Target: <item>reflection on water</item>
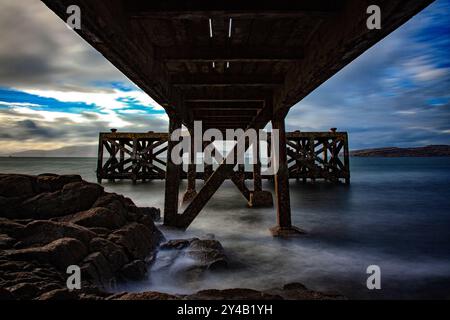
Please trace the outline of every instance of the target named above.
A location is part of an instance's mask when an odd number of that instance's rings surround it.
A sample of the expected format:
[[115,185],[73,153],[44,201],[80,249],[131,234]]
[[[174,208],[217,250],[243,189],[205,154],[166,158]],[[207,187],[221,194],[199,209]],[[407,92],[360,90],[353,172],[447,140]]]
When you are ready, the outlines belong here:
[[[208,288],[248,287],[259,289],[278,287],[287,282],[299,281],[313,289],[339,292],[353,298],[411,298],[450,297],[450,158],[361,159],[353,158],[351,162],[352,168],[352,181],[350,186],[338,186],[321,183],[304,185],[300,182],[291,181],[291,200],[293,220],[295,225],[307,231],[305,236],[287,240],[273,239],[267,230],[276,223],[274,209],[248,209],[245,200],[231,183],[226,181],[190,227],[186,233],[170,231],[161,226],[167,238],[205,237],[212,233],[223,245],[231,261],[229,270],[211,272],[200,278],[189,280],[167,276],[167,269],[155,267],[151,272],[149,280],[129,286],[128,290],[155,290],[182,293]],[[40,173],[44,172],[67,173],[80,173],[86,180],[95,181],[95,159],[12,159],[2,158],[0,162],[0,172]],[[163,207],[164,181],[154,181],[134,186],[128,182],[104,183],[106,190],[128,195],[137,205]],[[366,289],[366,267],[373,264],[380,265],[382,276],[382,290],[374,292]],[[167,257],[161,256],[156,266],[161,266]],[[266,181],[263,188],[273,190],[273,186]]]

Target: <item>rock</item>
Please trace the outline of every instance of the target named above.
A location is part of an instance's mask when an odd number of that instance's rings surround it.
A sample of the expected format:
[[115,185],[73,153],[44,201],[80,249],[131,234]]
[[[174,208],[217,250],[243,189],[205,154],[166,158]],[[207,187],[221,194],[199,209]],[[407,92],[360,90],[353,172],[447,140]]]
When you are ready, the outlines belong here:
[[113,300],[172,300],[181,299],[177,296],[158,292],[143,292],[141,293],[123,293],[112,296],[108,299]]
[[111,230],[106,228],[98,227],[87,228],[99,236],[105,237],[111,233],[113,231]]
[[93,207],[101,207],[109,209],[114,212],[120,214],[126,217],[128,213],[126,201],[126,198],[120,195],[113,193],[108,193],[99,197],[92,206]]
[[166,242],[161,244],[160,249],[164,250],[171,249],[175,249],[180,250],[186,248],[194,239],[198,239],[197,238],[194,238],[190,239],[178,239],[170,240]]
[[67,184],[75,182],[81,182],[82,180],[81,176],[77,175],[64,175],[46,174],[42,174],[37,176],[36,184],[38,189],[40,193],[47,192],[52,192],[60,190]]
[[196,268],[205,269],[214,269],[227,267],[228,264],[226,255],[222,246],[218,240],[201,240],[197,238],[192,239],[183,239],[171,240],[161,245],[159,249],[165,250],[169,250],[173,249],[181,251],[182,256],[192,258],[194,262],[187,267],[191,270]]
[[119,212],[113,211],[109,209],[102,207],[95,207],[86,211],[80,212],[74,215],[70,220],[73,223],[86,227],[100,227],[110,229],[116,229],[121,227],[126,224],[126,220],[124,216]]
[[35,177],[25,175],[11,174],[5,175],[7,174],[0,174],[0,196],[7,197],[24,197],[22,196],[29,197],[36,194],[35,188],[34,190]]
[[28,283],[24,282],[26,283],[20,283],[11,287],[7,288],[11,294],[21,300],[30,300],[37,295],[40,291],[40,290],[36,285]]
[[150,217],[152,221],[160,221],[161,219],[161,213],[159,208],[149,207],[137,207],[136,213],[143,216]]
[[57,289],[45,293],[41,295],[36,299],[41,300],[77,300],[78,296],[76,292],[74,291],[70,291],[67,289]]
[[108,240],[97,237],[91,240],[89,247],[91,252],[101,252],[107,260],[109,264],[112,271],[115,272],[122,268],[129,261],[126,255],[123,250],[119,246]]
[[159,243],[162,241],[163,237],[160,231],[155,228],[151,230],[143,224],[135,223],[131,223],[108,235],[108,239],[118,245],[124,248],[128,256],[132,260],[143,260],[151,255],[154,251]]
[[223,248],[219,242],[215,240],[204,240],[194,239],[186,249],[186,255],[190,257],[195,259],[198,263],[198,267],[210,269],[226,268],[228,264],[226,255],[225,254]]
[[5,234],[1,234],[0,232],[0,249],[8,249],[12,247],[16,241],[16,240],[12,238]]
[[99,186],[100,185],[84,182],[75,182],[64,185],[63,190],[50,193],[42,193],[23,202],[22,207],[24,217],[43,219],[58,217],[71,214],[91,208],[94,203],[100,196],[103,192],[103,187]]
[[10,250],[6,252],[6,257],[12,260],[29,261],[36,261],[42,263],[49,263],[56,267],[57,269],[65,271],[69,265],[77,264],[87,253],[87,250],[83,243],[78,240],[71,238],[63,238],[54,241],[42,247],[31,248],[15,250]]
[[16,238],[20,237],[24,228],[24,226],[23,225],[8,219],[2,218],[0,218],[0,233],[3,233],[8,235],[9,236]]
[[121,274],[124,279],[135,280],[140,280],[144,278],[144,277],[147,273],[147,266],[145,262],[141,260],[135,260],[125,265],[121,270]]
[[250,289],[234,288],[236,289],[214,290],[216,289],[207,290],[203,290],[184,298],[191,300],[280,300],[283,298],[280,296],[266,293],[255,290]]
[[81,273],[83,277],[83,281],[87,280],[92,282],[99,287],[106,289],[109,289],[111,286],[111,281],[114,277],[114,274],[107,260],[101,252],[94,252],[86,257],[81,263]]
[[26,246],[27,247],[37,245],[44,245],[61,238],[73,238],[83,242],[87,247],[92,239],[97,236],[93,232],[81,226],[69,223],[46,221],[35,221],[27,224],[23,231],[24,236],[21,240],[21,247]]
[[333,293],[325,293],[314,291],[309,289],[301,283],[290,283],[285,285],[284,285],[282,289],[273,289],[268,291],[272,293],[282,295],[283,299],[292,300],[341,300],[346,298],[341,295]]
[[0,301],[4,301],[13,300],[15,299],[14,295],[8,290],[0,286]]

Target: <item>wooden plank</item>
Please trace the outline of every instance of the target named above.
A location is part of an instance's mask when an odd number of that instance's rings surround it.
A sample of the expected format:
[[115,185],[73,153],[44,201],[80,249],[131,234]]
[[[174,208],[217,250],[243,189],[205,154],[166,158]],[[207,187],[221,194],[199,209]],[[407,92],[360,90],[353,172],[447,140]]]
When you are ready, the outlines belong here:
[[157,59],[166,62],[196,62],[200,63],[221,61],[236,62],[256,62],[260,63],[269,62],[296,62],[301,61],[304,55],[303,48],[299,47],[268,47],[264,46],[260,47],[250,47],[246,46],[242,47],[192,47],[183,46],[179,47],[164,47],[156,49]]

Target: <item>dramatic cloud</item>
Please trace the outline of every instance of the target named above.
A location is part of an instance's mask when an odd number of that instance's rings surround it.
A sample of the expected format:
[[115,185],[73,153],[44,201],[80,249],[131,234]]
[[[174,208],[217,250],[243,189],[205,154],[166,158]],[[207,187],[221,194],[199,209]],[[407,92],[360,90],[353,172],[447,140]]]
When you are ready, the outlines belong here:
[[[132,83],[109,62],[75,33],[67,28],[61,20],[38,0],[1,0],[0,8],[0,155],[30,149],[50,149],[74,145],[96,144],[98,133],[114,127],[122,131],[167,131],[167,117],[161,107]],[[450,143],[450,59],[448,55],[450,48],[450,0],[439,0],[364,54],[328,81],[293,108],[287,119],[288,130],[327,130],[333,126],[349,132],[351,149],[381,146],[410,146],[437,143]]]
[[350,148],[362,148],[378,146],[412,146],[428,144],[450,144],[450,60],[448,52],[450,51],[450,0],[438,0],[399,29],[369,50],[316,90],[292,109],[288,116],[288,128],[294,130],[299,128],[303,130],[327,130],[333,126],[350,133]]

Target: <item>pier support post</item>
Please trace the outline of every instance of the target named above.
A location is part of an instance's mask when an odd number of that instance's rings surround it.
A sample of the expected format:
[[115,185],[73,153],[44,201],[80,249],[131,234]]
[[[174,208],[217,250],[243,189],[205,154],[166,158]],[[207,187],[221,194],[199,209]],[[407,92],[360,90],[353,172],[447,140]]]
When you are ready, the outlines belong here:
[[196,189],[196,153],[194,149],[194,136],[192,132],[190,138],[191,139],[190,148],[190,163],[188,164],[187,181],[187,189],[183,197],[183,203],[186,203],[191,201],[196,195],[197,194]]
[[178,142],[176,141],[171,141],[171,136],[174,131],[181,128],[181,122],[173,117],[171,117],[169,121],[169,136],[167,152],[166,174],[165,189],[164,221],[164,225],[171,226],[175,226],[178,214],[179,188],[181,168],[181,165],[174,164],[171,157],[172,151],[175,146]]
[[[213,172],[213,166],[212,164],[208,164],[204,161],[203,179],[206,182],[209,178]],[[203,158],[205,158],[204,149],[212,142],[205,141],[203,144]],[[211,154],[212,156],[214,155],[212,154]]]
[[[277,158],[277,162],[279,167],[275,177],[276,208],[277,212],[277,225],[270,229],[272,235],[282,237],[299,235],[305,232],[293,226],[291,222],[291,213],[289,189],[289,175],[287,159],[286,135],[284,118],[274,118],[272,121],[272,128],[279,130],[279,137],[278,146],[279,150],[278,154],[273,154],[273,156]],[[273,140],[272,144],[276,142]]]
[[256,160],[253,166],[253,174],[254,186],[253,191],[250,195],[250,199],[248,203],[249,207],[273,207],[273,199],[271,191],[263,191],[262,188],[261,165],[260,156],[260,146],[259,135],[257,132],[257,142],[251,146],[255,149],[254,154],[256,156]]

